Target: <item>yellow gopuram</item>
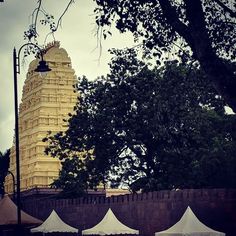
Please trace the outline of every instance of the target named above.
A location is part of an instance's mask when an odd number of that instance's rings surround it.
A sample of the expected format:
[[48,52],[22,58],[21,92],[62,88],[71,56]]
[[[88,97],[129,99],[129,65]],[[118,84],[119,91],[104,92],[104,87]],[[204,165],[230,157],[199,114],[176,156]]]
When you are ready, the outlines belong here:
[[[58,176],[60,167],[60,160],[44,155],[44,151],[47,144],[41,141],[46,137],[48,131],[55,133],[66,130],[67,126],[63,120],[68,118],[68,113],[72,113],[77,101],[77,93],[74,92],[73,86],[76,82],[75,72],[72,68],[71,64],[71,60],[65,49],[61,48],[59,42],[50,43],[46,48],[46,53],[44,59],[52,70],[47,75],[45,78],[41,78],[39,74],[34,71],[38,63],[37,59],[30,63],[26,79],[23,88],[22,100],[19,109],[19,131],[20,155],[21,191],[36,188],[48,187]],[[10,170],[16,177],[15,149],[14,144],[11,149],[10,162]],[[5,184],[5,190],[8,194],[13,192],[13,184],[11,176],[7,176]]]

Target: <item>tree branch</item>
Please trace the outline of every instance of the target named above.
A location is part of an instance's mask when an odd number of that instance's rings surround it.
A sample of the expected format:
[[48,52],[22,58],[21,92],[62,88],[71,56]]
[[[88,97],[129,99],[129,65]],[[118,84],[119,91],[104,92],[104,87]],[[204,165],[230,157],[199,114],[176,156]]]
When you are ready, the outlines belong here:
[[65,9],[59,18],[57,22],[57,24],[54,31],[56,31],[58,28],[60,24],[61,26],[62,19],[65,14],[70,6],[74,1],[75,0],[70,0]]
[[164,15],[168,23],[179,35],[189,42],[191,42],[190,35],[190,31],[187,25],[180,21],[176,11],[173,6],[172,7],[169,0],[159,0],[159,3],[162,9]]
[[188,0],[184,0],[186,7],[186,14],[189,21],[189,25],[193,42],[192,41],[193,46],[191,46],[194,56],[200,63],[202,67],[208,75],[209,80],[211,80],[213,84],[216,89],[222,96],[231,108],[236,112],[236,97],[235,93],[236,85],[235,75],[233,71],[229,68],[225,60],[218,57],[215,51],[212,47],[210,39],[206,28],[206,24],[201,0],[194,0],[196,1]]
[[232,17],[236,17],[236,12],[235,12],[227,6],[224,4],[219,0],[215,0],[215,1],[225,12],[230,13],[228,14]]
[[207,32],[205,20],[201,1],[199,0],[191,1],[193,0],[184,0],[186,7],[186,15],[188,20],[192,38],[191,43],[193,45],[190,45],[194,54],[197,59],[201,61],[201,59],[209,56],[213,54],[215,55],[215,52],[214,52]]

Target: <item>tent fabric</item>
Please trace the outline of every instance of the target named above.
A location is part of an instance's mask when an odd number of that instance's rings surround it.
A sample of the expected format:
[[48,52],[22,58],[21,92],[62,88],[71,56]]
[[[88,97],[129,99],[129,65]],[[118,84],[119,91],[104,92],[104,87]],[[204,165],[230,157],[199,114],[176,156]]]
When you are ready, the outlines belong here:
[[62,232],[67,233],[78,233],[78,229],[75,228],[70,226],[61,220],[61,219],[55,211],[56,210],[53,210],[47,219],[39,226],[30,230],[32,233],[36,233],[40,232],[45,233]]
[[212,229],[208,227],[198,220],[198,219],[193,212],[189,206],[188,206],[185,212],[180,220],[174,225],[168,229],[164,231],[158,232],[155,233],[155,236],[172,236],[170,235],[179,236],[225,236],[225,233],[220,232]]
[[[0,224],[1,226],[6,225],[16,225],[17,223],[17,207],[14,203],[9,197],[10,196],[6,195],[0,201]],[[42,221],[34,217],[33,217],[21,210],[21,224],[26,225],[38,225],[42,223]]]
[[98,224],[91,228],[82,231],[82,235],[110,235],[129,234],[139,234],[139,231],[137,230],[132,229],[125,225],[120,222],[116,217],[110,208],[109,209],[104,217]]

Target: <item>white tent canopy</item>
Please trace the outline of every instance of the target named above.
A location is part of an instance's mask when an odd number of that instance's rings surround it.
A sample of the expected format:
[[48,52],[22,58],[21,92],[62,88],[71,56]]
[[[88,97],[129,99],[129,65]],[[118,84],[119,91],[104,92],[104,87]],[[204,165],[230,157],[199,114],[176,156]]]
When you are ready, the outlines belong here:
[[78,229],[74,228],[63,222],[56,212],[53,210],[47,219],[39,226],[30,230],[32,231],[30,232],[35,233],[41,232],[44,233],[63,232],[74,233],[78,233]]
[[158,232],[155,233],[155,236],[172,236],[170,235],[179,236],[225,236],[225,233],[213,230],[202,223],[200,222],[193,212],[189,206],[188,207],[180,220],[174,225],[168,229],[164,231]]
[[103,219],[95,226],[89,229],[85,230],[82,231],[82,235],[109,235],[128,234],[139,234],[139,231],[137,230],[132,229],[125,225],[120,222],[116,217],[110,208],[109,209]]

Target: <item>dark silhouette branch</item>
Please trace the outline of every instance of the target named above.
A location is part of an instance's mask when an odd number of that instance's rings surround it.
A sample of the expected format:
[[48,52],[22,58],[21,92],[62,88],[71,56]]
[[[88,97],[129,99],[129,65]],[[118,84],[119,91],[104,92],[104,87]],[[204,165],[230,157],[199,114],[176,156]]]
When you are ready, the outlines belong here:
[[35,32],[38,36],[37,29],[37,24],[39,12],[41,11],[42,0],[38,0],[38,7],[36,9],[36,14],[34,24],[35,30]]
[[215,0],[215,1],[225,12],[230,13],[228,14],[232,17],[236,17],[236,12],[234,11],[224,4],[219,0]]
[[168,24],[182,37],[186,40],[187,40],[188,43],[191,42],[190,33],[190,31],[187,25],[180,21],[176,11],[174,7],[171,5],[169,0],[159,0],[159,5],[160,3],[161,8],[166,19]]
[[54,31],[57,31],[58,27],[61,26],[62,19],[65,14],[69,8],[72,4],[73,2],[74,4],[74,0],[70,0],[65,9],[59,18],[57,22],[57,24]]
[[52,35],[55,41],[54,35],[54,31],[55,33],[61,25],[62,19],[65,14],[68,10],[70,6],[74,3],[74,0],[70,0],[62,13],[59,17],[56,24],[54,21],[54,17],[48,14],[47,13],[43,8],[42,5],[42,0],[38,0],[37,4],[38,4],[31,15],[32,20],[32,24],[30,25],[29,30],[25,32],[25,38],[27,38],[29,42],[33,37],[35,41],[36,41],[37,36],[39,35],[37,31],[37,26],[39,23],[39,14],[40,12],[44,15],[45,19],[41,20],[40,20],[42,24],[49,24],[50,28],[50,32],[46,35],[44,42],[45,45],[47,39],[49,35]]
[[191,29],[191,33],[193,41],[191,42],[192,46],[191,47],[194,54],[194,57],[198,60],[212,82],[215,88],[225,99],[230,107],[236,112],[236,97],[235,93],[236,83],[235,76],[232,70],[230,70],[226,62],[224,61],[216,55],[216,51],[212,48],[211,41],[207,32],[205,20],[201,0],[190,1],[192,0],[185,0],[186,8],[186,14],[189,22],[189,26]]

